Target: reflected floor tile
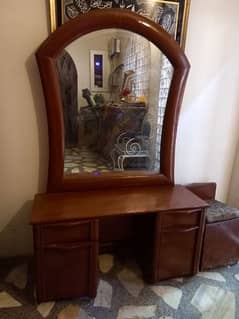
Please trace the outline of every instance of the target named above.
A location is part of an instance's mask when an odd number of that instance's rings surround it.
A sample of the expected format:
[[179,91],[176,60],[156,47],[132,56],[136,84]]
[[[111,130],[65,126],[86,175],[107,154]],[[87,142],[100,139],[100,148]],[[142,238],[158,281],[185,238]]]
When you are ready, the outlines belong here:
[[[112,163],[103,158],[100,154],[96,152],[89,149],[84,148],[83,150],[79,149],[78,153],[68,149],[65,152],[65,158],[66,160],[64,164],[64,171],[66,174],[77,173],[81,172],[92,173],[94,170],[102,172],[107,172],[111,170],[112,170]],[[71,168],[75,169],[73,170],[75,171],[69,170],[65,170]],[[76,170],[78,169],[79,171]]]
[[76,167],[72,169],[71,172],[72,174],[79,173],[80,173],[80,169],[77,167]]

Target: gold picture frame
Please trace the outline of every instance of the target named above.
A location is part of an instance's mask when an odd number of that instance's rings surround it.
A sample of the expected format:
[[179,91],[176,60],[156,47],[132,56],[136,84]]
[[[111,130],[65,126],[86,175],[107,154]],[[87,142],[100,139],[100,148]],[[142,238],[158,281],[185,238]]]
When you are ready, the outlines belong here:
[[[49,0],[50,22],[50,31],[52,32],[62,24],[80,14],[85,13],[93,9],[102,9],[115,7],[119,7],[131,10],[149,17],[161,25],[161,20],[157,22],[157,14],[151,9],[159,11],[160,7],[166,10],[168,15],[171,8],[171,13],[174,13],[174,18],[176,25],[175,29],[172,35],[178,42],[183,49],[185,48],[189,13],[191,0],[169,0],[171,1],[163,0],[80,0],[82,1],[74,0]],[[66,15],[66,7],[71,14]]]

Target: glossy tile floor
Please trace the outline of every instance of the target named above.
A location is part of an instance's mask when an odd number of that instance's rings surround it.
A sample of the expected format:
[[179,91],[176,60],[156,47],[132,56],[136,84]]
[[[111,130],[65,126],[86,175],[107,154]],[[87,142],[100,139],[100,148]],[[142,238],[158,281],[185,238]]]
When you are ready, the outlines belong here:
[[142,279],[141,273],[137,265],[129,261],[119,261],[111,255],[101,255],[99,260],[100,270],[100,279],[96,298],[92,300],[86,299],[76,299],[54,302],[54,301],[37,305],[34,296],[34,287],[31,263],[25,259],[14,259],[2,261],[0,265],[0,319],[39,319],[43,318],[54,319],[147,319],[195,319],[199,318],[206,319],[239,319],[239,263],[230,267],[220,268],[213,271],[200,273],[196,277],[179,278],[162,282],[156,285],[147,285]]
[[97,152],[85,147],[81,147],[83,148],[69,148],[65,150],[64,171],[65,175],[80,173],[94,173],[107,172],[112,171],[113,167],[112,168],[112,163],[104,158]]

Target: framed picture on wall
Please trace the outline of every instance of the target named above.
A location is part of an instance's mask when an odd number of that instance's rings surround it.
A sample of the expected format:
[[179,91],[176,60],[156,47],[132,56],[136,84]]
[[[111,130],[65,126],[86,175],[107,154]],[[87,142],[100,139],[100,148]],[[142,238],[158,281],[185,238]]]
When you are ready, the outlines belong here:
[[80,15],[96,9],[119,8],[130,10],[147,17],[159,24],[176,39],[183,49],[185,47],[186,33],[190,4],[190,0],[169,0],[171,1],[163,0],[49,0],[50,12],[50,17],[51,31],[53,31],[62,24]]
[[108,80],[110,67],[109,65],[108,52],[103,50],[90,50],[90,87],[92,92],[103,92],[108,91]]

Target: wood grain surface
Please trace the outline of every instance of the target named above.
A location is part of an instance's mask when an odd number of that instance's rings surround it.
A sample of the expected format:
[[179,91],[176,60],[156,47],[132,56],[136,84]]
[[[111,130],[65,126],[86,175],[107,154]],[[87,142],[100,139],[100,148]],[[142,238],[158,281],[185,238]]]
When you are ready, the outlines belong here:
[[111,216],[146,213],[177,210],[180,215],[180,209],[192,209],[200,207],[207,207],[207,203],[202,200],[183,186],[178,186],[162,185],[159,187],[135,187],[109,190],[93,191],[66,193],[40,194],[36,195],[33,207],[31,219],[31,224],[44,223],[51,223],[69,220],[75,220]]

